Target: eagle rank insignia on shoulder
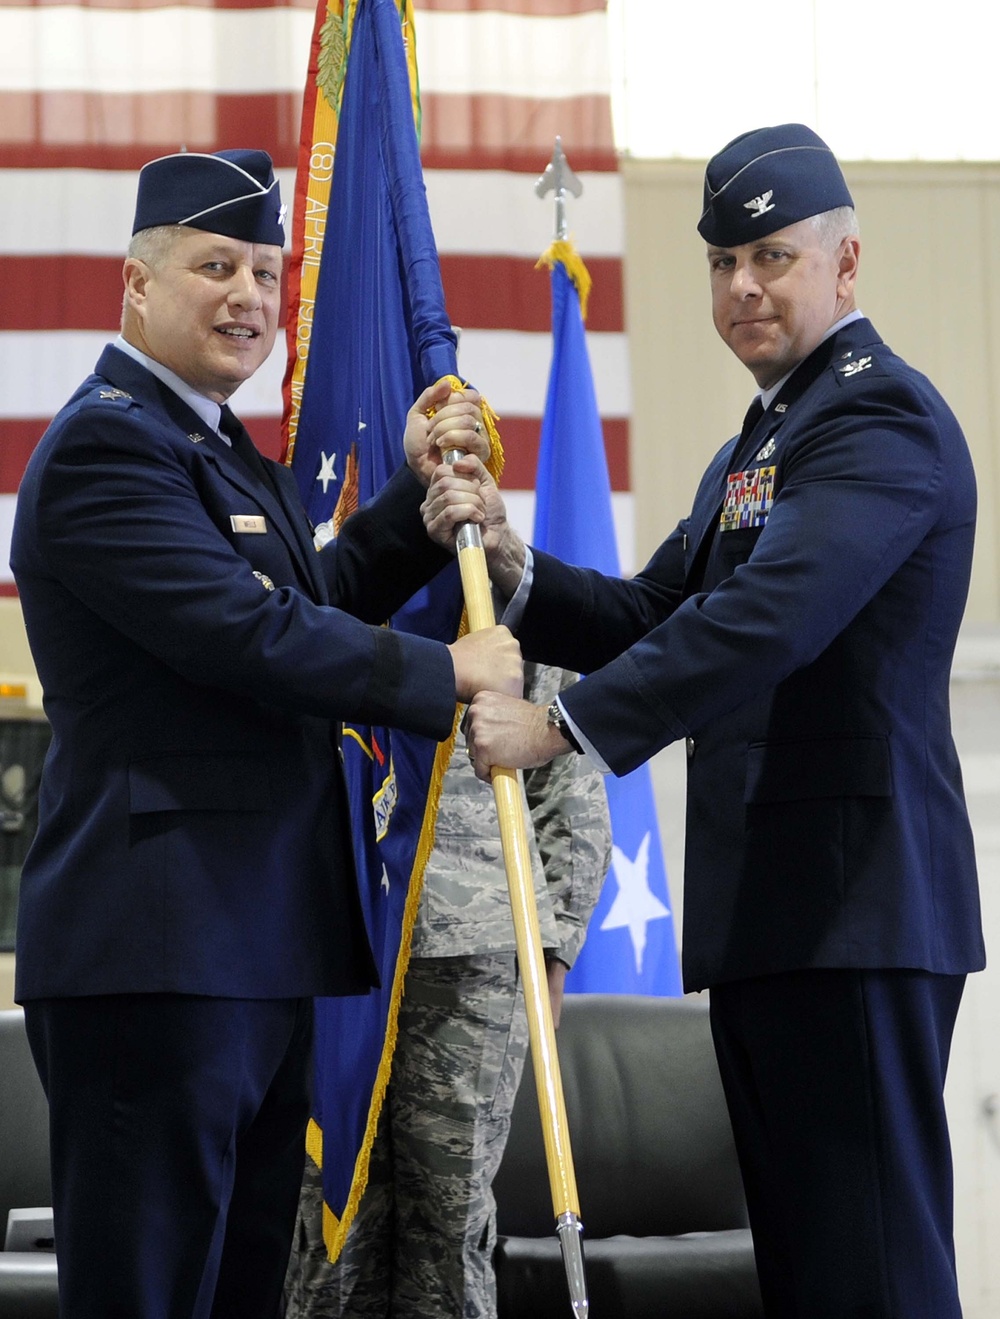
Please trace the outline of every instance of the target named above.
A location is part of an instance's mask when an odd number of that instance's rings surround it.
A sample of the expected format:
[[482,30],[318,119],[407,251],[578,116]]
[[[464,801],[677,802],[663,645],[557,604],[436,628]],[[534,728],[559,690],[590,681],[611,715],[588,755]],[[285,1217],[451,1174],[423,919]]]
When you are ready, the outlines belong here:
[[847,377],[855,376],[861,372],[871,368],[873,359],[870,355],[850,362],[845,366],[838,368],[841,374]]

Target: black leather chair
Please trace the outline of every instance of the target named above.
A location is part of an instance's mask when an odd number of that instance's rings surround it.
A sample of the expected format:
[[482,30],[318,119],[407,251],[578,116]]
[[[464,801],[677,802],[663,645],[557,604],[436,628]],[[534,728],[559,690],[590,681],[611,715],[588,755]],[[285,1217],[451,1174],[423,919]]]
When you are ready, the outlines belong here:
[[[21,1009],[0,1010],[0,1246],[4,1242],[10,1210],[51,1206],[47,1103],[30,1054]],[[22,1251],[0,1249],[0,1315],[5,1319],[58,1319],[56,1258],[51,1249],[40,1248]],[[38,1232],[44,1238],[52,1229],[43,1225]]]
[[[595,1319],[756,1319],[763,1315],[737,1161],[710,1035],[707,1006],[698,1000],[608,995],[568,995],[557,1040],[580,1203],[590,1315]],[[499,1319],[547,1319],[572,1313],[552,1207],[533,1075],[530,1060],[515,1106],[510,1137],[495,1185],[499,1237],[496,1258]]]

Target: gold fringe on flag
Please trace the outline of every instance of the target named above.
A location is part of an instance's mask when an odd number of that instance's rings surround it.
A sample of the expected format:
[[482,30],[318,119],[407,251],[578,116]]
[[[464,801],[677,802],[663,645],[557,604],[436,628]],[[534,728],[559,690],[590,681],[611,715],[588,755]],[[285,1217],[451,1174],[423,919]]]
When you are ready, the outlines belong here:
[[[329,205],[343,91],[358,0],[329,0],[318,8],[310,54],[311,80],[307,82],[306,98],[312,109],[308,145],[300,143],[293,212],[294,229],[288,279],[289,322],[286,331],[289,358],[283,385],[283,462],[292,464],[307,371],[309,347]],[[419,139],[422,121],[412,0],[395,0],[404,39],[414,120]]]
[[[480,394],[480,407],[490,443],[490,453],[485,465],[495,481],[499,484],[505,463],[505,458],[498,426],[499,418],[486,399]],[[468,382],[464,382],[451,375],[441,378],[449,383],[453,391],[462,391],[471,387]]]
[[[410,877],[402,924],[400,948],[396,963],[382,1054],[372,1094],[363,1141],[357,1156],[351,1188],[342,1215],[338,1217],[323,1200],[323,1234],[329,1259],[334,1262],[339,1256],[367,1185],[371,1153],[390,1075],[398,1031],[398,1017],[426,866],[434,846],[436,822],[445,773],[452,757],[459,724],[466,707],[458,705],[450,737],[437,747],[422,824]],[[498,485],[506,462],[498,426],[499,417],[485,399],[480,396],[480,406],[490,445],[490,452],[485,465]],[[310,1118],[306,1135],[306,1151],[317,1167],[323,1168],[323,1130],[314,1120]],[[469,385],[455,376],[446,376],[453,391],[465,390]],[[469,631],[467,611],[463,610],[458,636]]]
[[552,270],[558,262],[562,264],[575,287],[578,294],[582,319],[586,321],[588,300],[592,285],[591,277],[583,261],[571,241],[559,239],[553,242],[536,263],[535,269],[546,268]]
[[[456,709],[451,735],[437,750],[403,915],[400,948],[396,963],[381,1060],[373,1088],[363,1141],[357,1156],[351,1188],[342,1214],[339,1218],[323,1200],[323,1234],[328,1256],[332,1263],[339,1256],[367,1185],[371,1153],[391,1071],[391,1066],[398,1035],[398,1017],[425,869],[434,844],[436,821],[445,772],[452,756],[459,723],[465,707],[460,705]],[[323,1168],[323,1131],[314,1120],[310,1118],[306,1135],[306,1151],[317,1167]]]

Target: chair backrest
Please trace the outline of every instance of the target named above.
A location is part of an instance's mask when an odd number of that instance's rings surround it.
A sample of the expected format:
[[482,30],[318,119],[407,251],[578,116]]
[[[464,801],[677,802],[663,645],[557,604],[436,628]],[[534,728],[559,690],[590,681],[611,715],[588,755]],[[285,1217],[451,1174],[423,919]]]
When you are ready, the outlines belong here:
[[[583,1226],[588,1237],[669,1235],[745,1227],[747,1219],[737,1160],[710,1033],[707,1005],[695,1000],[613,995],[566,995],[557,1042]],[[508,1236],[546,1236],[555,1229],[532,1066],[529,1060],[515,1106],[510,1137],[495,1185],[498,1233]]]
[[25,1031],[23,1012],[19,1009],[0,1010],[0,1249],[2,1247],[9,1209],[51,1205],[48,1105],[32,1059]]

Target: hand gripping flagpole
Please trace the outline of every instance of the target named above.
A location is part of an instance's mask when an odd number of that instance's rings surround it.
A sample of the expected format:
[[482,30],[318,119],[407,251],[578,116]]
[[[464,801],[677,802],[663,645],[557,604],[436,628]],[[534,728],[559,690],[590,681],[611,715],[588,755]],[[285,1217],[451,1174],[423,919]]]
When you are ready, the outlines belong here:
[[[533,884],[531,858],[517,770],[493,766],[491,773],[512,911],[518,961],[524,987],[530,1042],[553,1207],[573,1312],[580,1319],[586,1319],[589,1312],[581,1239],[582,1229],[573,1161]],[[478,524],[464,523],[457,531],[458,560],[471,632],[495,625],[495,618],[486,559]],[[454,449],[445,452],[445,461],[453,463],[462,451]]]
[[[524,988],[531,1049],[553,1207],[572,1308],[577,1319],[587,1319],[589,1312],[581,1237],[582,1227],[572,1154],[535,898],[528,838],[517,771],[493,765],[491,771],[513,919],[518,960]],[[478,524],[465,523],[457,529],[456,540],[459,565],[470,630],[475,632],[496,624],[487,564]],[[534,187],[540,197],[554,189],[557,209],[557,239],[566,239],[565,194],[581,195],[582,185],[569,166],[557,136],[553,157]],[[454,462],[463,451],[454,448],[443,453],[446,462]]]

